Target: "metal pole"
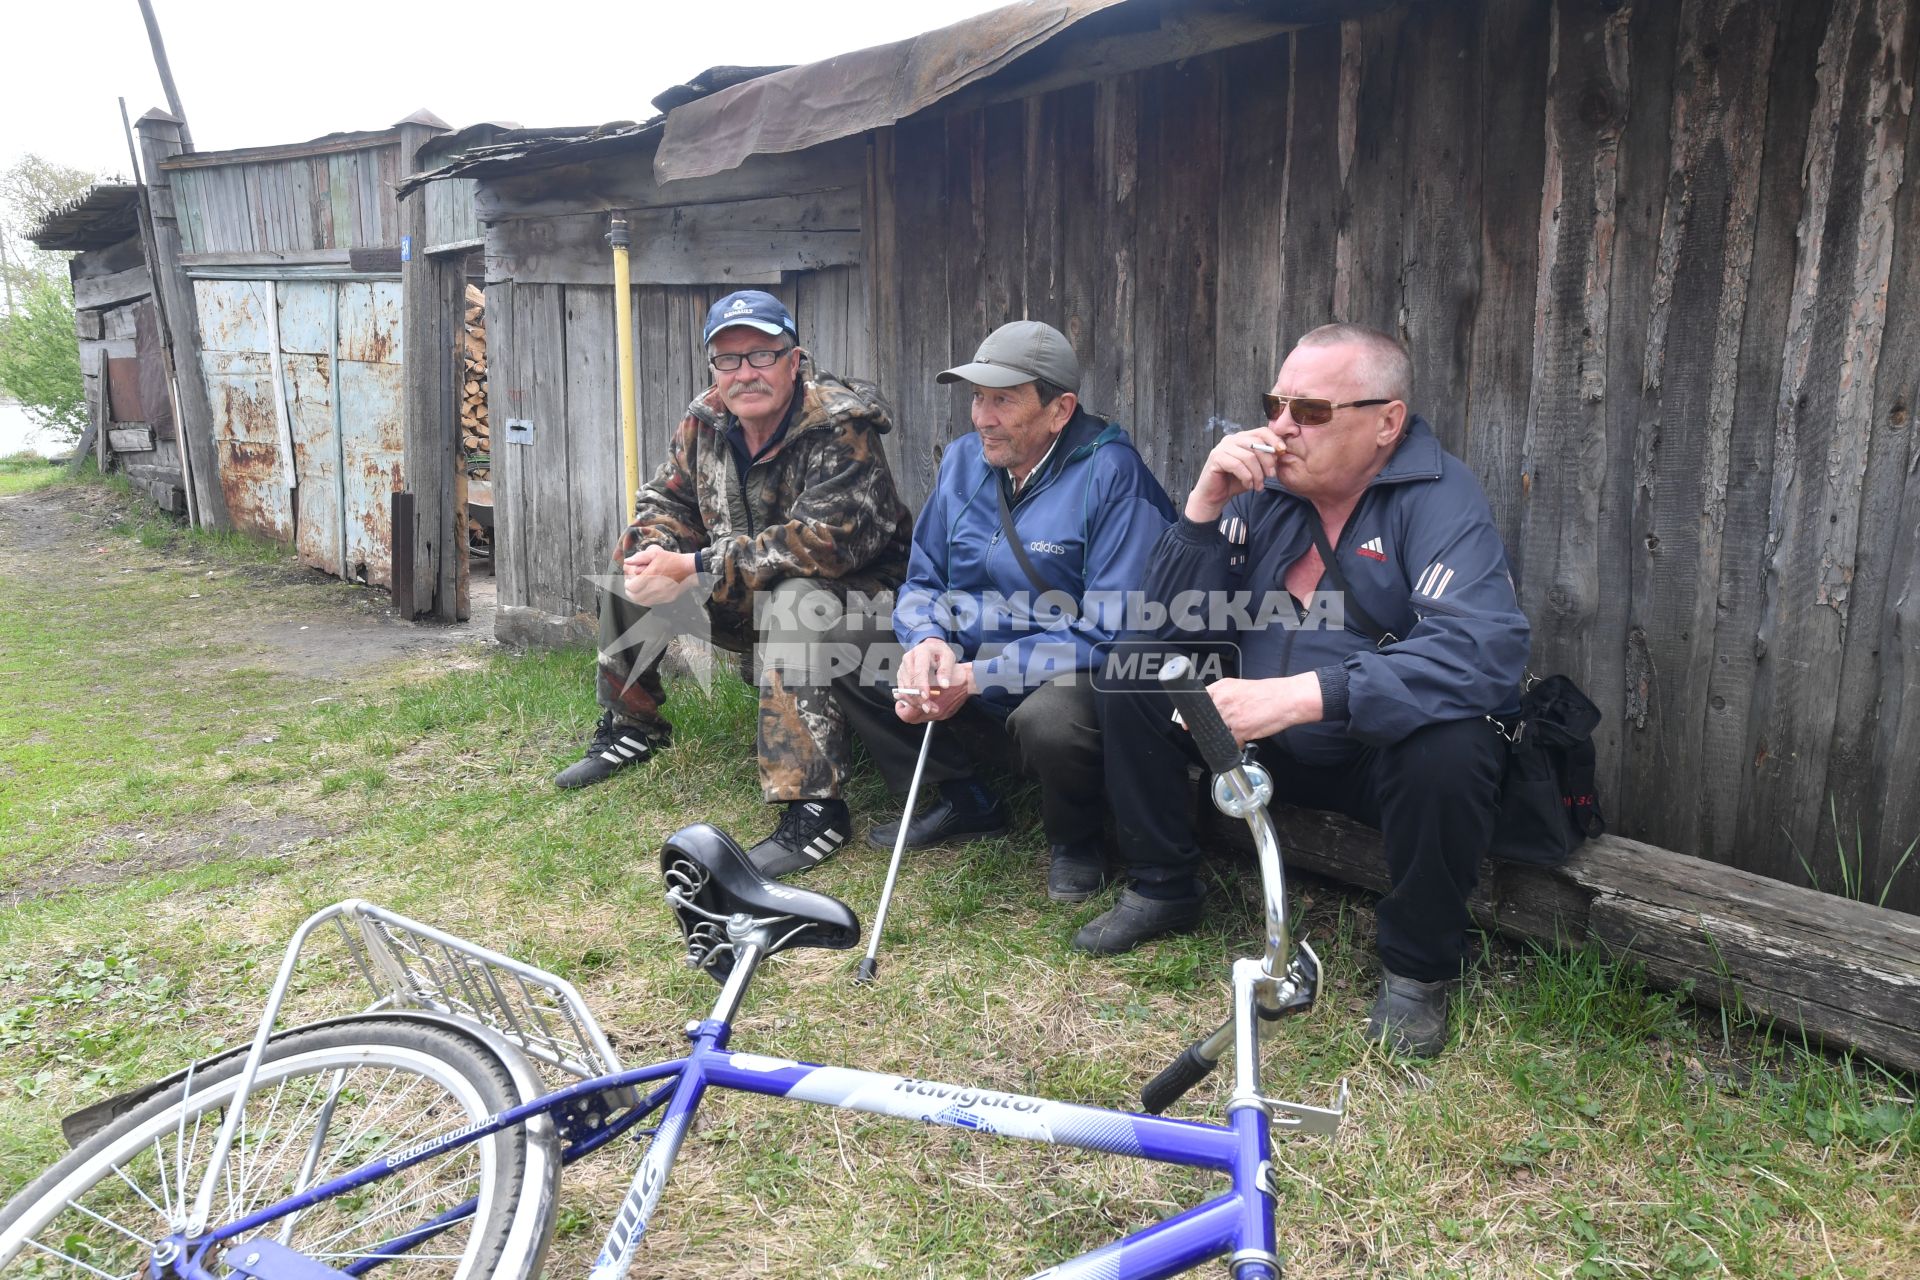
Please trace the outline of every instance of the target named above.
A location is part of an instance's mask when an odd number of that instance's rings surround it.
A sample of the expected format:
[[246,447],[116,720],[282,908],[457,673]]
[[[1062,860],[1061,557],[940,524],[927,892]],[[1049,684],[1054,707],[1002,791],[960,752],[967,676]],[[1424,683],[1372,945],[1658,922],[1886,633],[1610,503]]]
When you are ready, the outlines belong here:
[[871,982],[877,974],[877,953],[915,807],[936,721],[929,720],[926,728],[904,807],[881,898],[870,935],[868,950],[857,971],[856,981],[861,983]]
[[168,101],[170,113],[179,121],[183,152],[193,152],[194,148],[184,110],[173,79],[159,27],[150,0],[139,1],[157,71]]
[[618,380],[619,386],[625,504],[622,513],[622,528],[633,519],[639,484],[639,454],[637,436],[637,395],[635,371],[629,248],[630,244],[629,223],[621,212],[611,215],[608,240],[612,248],[614,273]]

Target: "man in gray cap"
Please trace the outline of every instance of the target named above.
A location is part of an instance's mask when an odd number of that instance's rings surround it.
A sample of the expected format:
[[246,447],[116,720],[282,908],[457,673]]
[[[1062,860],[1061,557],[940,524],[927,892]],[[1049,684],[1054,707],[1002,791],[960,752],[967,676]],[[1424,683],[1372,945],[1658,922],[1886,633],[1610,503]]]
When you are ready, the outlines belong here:
[[[895,597],[894,630],[905,651],[891,687],[846,676],[835,682],[840,703],[896,795],[908,789],[927,721],[955,722],[932,736],[925,776],[939,794],[931,809],[910,820],[907,845],[914,848],[1001,835],[1008,825],[1002,803],[979,781],[964,740],[1009,739],[1021,770],[1041,783],[1044,832],[1050,844],[1049,897],[1075,903],[1092,897],[1108,879],[1100,738],[1089,678],[1097,651],[1121,629],[1125,595],[1145,578],[1148,554],[1175,515],[1171,502],[1123,430],[1079,405],[1079,364],[1065,335],[1043,323],[1020,320],[997,329],[981,344],[973,361],[938,374],[940,383],[971,383],[973,433],[945,449],[935,487],[915,523],[907,579]],[[869,843],[891,849],[899,827],[874,827]]]

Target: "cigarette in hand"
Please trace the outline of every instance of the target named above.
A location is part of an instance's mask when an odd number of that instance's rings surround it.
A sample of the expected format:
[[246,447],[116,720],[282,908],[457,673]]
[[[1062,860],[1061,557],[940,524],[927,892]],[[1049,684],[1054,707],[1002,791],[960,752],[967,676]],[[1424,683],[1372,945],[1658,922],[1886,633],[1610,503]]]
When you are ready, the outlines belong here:
[[925,696],[925,690],[920,688],[900,686],[893,690],[894,698],[899,699],[921,697]]
[[1251,440],[1247,442],[1251,449],[1267,454],[1276,454],[1280,451],[1273,446],[1264,442],[1256,440]]

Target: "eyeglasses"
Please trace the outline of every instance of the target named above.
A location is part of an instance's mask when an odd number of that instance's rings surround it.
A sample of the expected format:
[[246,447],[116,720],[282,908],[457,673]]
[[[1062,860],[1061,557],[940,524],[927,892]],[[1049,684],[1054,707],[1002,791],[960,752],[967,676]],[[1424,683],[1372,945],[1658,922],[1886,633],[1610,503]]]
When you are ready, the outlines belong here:
[[1295,423],[1302,426],[1319,426],[1330,422],[1336,410],[1351,407],[1377,406],[1392,403],[1392,399],[1366,399],[1337,403],[1324,398],[1279,395],[1265,392],[1261,398],[1267,421],[1274,421],[1285,411],[1290,411]]
[[717,371],[729,372],[736,371],[741,367],[743,361],[752,368],[763,369],[771,367],[795,347],[786,347],[779,349],[761,349],[743,353],[728,353],[712,355],[709,359],[710,366]]

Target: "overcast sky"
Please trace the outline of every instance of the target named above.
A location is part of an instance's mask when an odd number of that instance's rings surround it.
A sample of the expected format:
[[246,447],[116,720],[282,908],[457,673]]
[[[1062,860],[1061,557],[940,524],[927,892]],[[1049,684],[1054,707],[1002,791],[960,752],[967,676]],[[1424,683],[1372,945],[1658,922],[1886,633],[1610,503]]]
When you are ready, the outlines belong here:
[[[591,3],[587,0],[328,0],[323,5],[262,0],[152,0],[197,149],[216,150],[302,141],[331,132],[384,129],[424,106],[456,128],[484,120],[508,120],[529,126],[586,125],[653,116],[652,96],[710,66],[800,63],[898,39],[998,7],[994,0],[851,0]],[[75,167],[125,175],[129,162],[116,97],[125,96],[131,119],[165,103],[136,0],[0,1],[0,168],[30,151]]]

